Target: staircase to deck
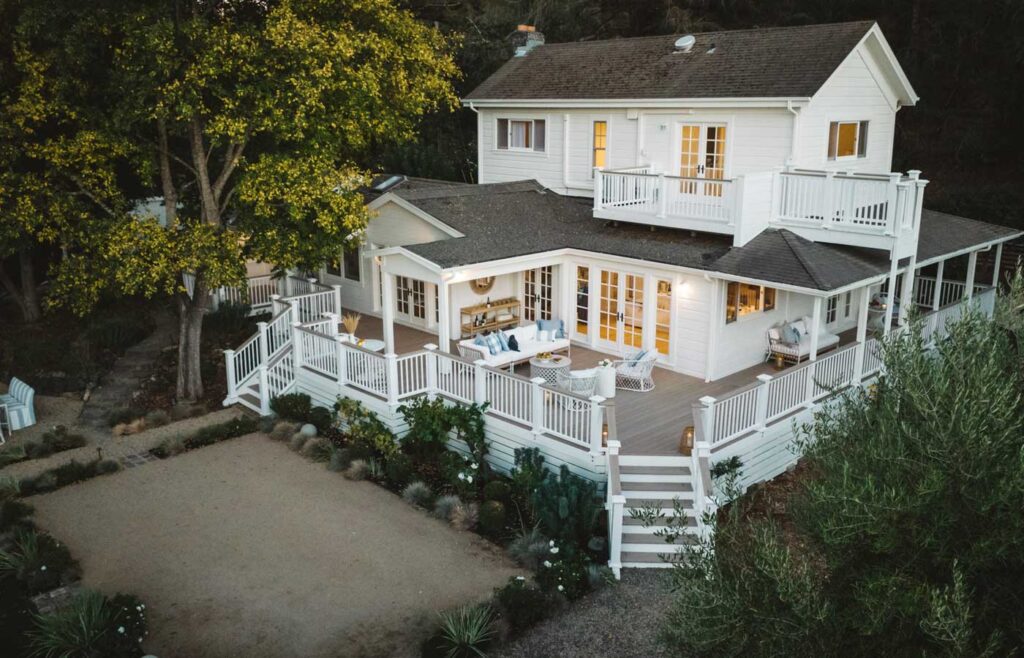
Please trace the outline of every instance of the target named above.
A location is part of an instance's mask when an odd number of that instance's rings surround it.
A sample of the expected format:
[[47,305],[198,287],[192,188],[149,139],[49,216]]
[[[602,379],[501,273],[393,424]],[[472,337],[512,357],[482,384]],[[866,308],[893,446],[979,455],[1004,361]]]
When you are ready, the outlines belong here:
[[697,521],[693,514],[694,506],[693,490],[690,466],[691,458],[683,456],[645,456],[623,455],[619,457],[621,492],[625,500],[623,522],[621,563],[623,567],[666,567],[671,565],[662,556],[669,556],[693,537],[688,534],[682,537],[675,543],[667,543],[663,537],[658,535],[658,531],[669,531],[667,523],[658,523],[645,527],[640,519],[633,517],[633,510],[643,507],[658,508],[666,519],[675,517],[677,513],[675,501],[679,501],[679,512],[686,516],[684,529],[696,529]]

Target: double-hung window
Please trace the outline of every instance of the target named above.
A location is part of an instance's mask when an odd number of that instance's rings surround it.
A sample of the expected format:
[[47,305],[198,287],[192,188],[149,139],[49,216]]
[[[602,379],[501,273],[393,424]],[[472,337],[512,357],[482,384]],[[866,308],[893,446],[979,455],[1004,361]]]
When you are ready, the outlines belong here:
[[607,121],[593,121],[592,154],[592,168],[604,168],[606,164],[607,140]]
[[837,318],[838,300],[839,300],[838,296],[832,296],[827,299],[826,307],[825,320],[826,324],[831,324],[835,322]]
[[541,119],[511,119],[499,118],[496,122],[496,149],[501,150],[526,151],[544,152],[546,139],[546,121]]
[[829,129],[828,160],[832,161],[865,157],[868,132],[868,121],[835,121],[830,123]]
[[776,289],[768,287],[744,283],[730,282],[727,287],[726,310],[726,324],[735,322],[738,318],[758,312],[765,312],[773,310],[776,305]]

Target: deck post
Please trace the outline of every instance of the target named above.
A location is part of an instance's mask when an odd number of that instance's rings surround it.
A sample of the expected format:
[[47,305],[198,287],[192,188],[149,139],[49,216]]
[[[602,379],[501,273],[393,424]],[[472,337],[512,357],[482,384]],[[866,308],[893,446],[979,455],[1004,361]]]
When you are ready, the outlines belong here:
[[265,416],[270,415],[270,396],[268,370],[266,363],[262,363],[259,367],[258,371],[259,375],[260,401],[260,415]]
[[227,393],[227,399],[233,402],[237,399],[237,389],[235,365],[235,350],[231,349],[224,350],[226,369]]
[[804,405],[805,407],[809,407],[813,406],[814,396],[816,385],[815,376],[816,378],[816,361],[811,361],[805,366],[808,372],[806,382],[805,400]]
[[324,317],[326,317],[329,322],[329,326],[327,334],[332,337],[338,336],[339,316],[335,313],[323,313]]
[[438,390],[438,374],[437,353],[438,345],[429,343],[423,346],[426,351],[426,370],[425,374],[428,399],[432,400],[436,399]]
[[442,279],[436,286],[437,301],[438,307],[438,346],[441,352],[446,353],[451,353],[451,318],[450,295],[449,286],[448,282]]
[[335,294],[334,295],[333,299],[334,303],[334,312],[338,317],[342,314],[341,291],[341,284],[334,284],[331,286]]
[[603,195],[603,174],[601,169],[595,167],[593,171],[594,181],[593,208],[596,212],[602,209]]
[[695,443],[693,453],[696,457],[695,463],[696,469],[691,473],[695,485],[700,480],[700,496],[695,495],[694,506],[694,512],[697,522],[697,529],[699,536],[706,539],[710,530],[704,520],[705,514],[714,512],[717,508],[714,498],[713,481],[711,477],[711,443],[706,441]]
[[337,334],[334,338],[336,346],[337,372],[337,381],[339,388],[347,384],[348,377],[348,372],[347,354],[344,345],[347,339]]
[[659,202],[658,217],[662,218],[666,217],[667,211],[667,190],[666,181],[664,173],[658,173],[658,180]]
[[941,305],[944,270],[945,259],[938,262],[936,276],[933,293],[932,304],[932,311],[938,311]]
[[383,336],[386,353],[395,353],[394,323],[396,284],[396,278],[394,274],[388,271],[382,270],[382,274],[384,278],[382,288],[382,314]]
[[760,383],[757,394],[756,407],[756,424],[760,429],[764,429],[767,423],[767,416],[769,396],[769,389],[770,383],[773,379],[773,376],[768,374],[761,374],[756,377]]
[[260,363],[265,363],[268,359],[269,354],[267,340],[267,322],[257,322],[258,334],[258,341],[259,359]]
[[894,250],[890,255],[890,270],[888,279],[887,298],[883,322],[883,335],[888,335],[891,330],[894,309],[896,290],[896,283],[898,271],[898,259]]
[[283,296],[287,298],[292,296],[292,285],[291,276],[286,270],[283,280]]
[[607,449],[608,469],[608,486],[606,495],[607,499],[606,507],[608,511],[609,557],[608,565],[618,580],[621,576],[621,557],[623,516],[626,498],[612,486],[612,474],[614,461],[614,468],[618,469],[618,455],[622,444],[616,440],[609,440]]
[[903,277],[900,293],[900,310],[897,323],[901,326],[906,324],[910,306],[915,302],[915,297],[913,292],[916,282],[916,255],[911,255],[908,265]]
[[811,333],[810,352],[809,357],[810,361],[815,361],[817,357],[821,324],[822,304],[822,297],[814,297],[813,308],[812,325],[810,329]]
[[999,243],[996,247],[995,259],[994,260],[992,283],[992,287],[997,287],[999,284],[999,277],[1002,255],[1003,243]]
[[394,408],[398,405],[399,386],[397,360],[397,354],[390,352],[384,355],[385,364],[386,391],[388,404]]
[[972,251],[969,255],[967,274],[967,279],[965,284],[964,299],[969,301],[973,298],[978,251]]
[[601,453],[602,448],[604,409],[603,405],[605,398],[598,395],[589,397],[590,406],[589,411],[590,451],[592,455]]
[[294,359],[294,366],[297,370],[303,366],[303,359],[301,337],[301,322],[293,321],[291,325],[292,329],[292,339]]
[[705,396],[698,399],[699,405],[694,403],[695,419],[695,429],[696,433],[695,440],[695,446],[697,441],[705,441],[710,444],[714,439],[714,406],[716,402],[716,398],[709,396]]
[[823,219],[822,224],[822,228],[826,230],[830,229],[835,219],[836,214],[834,189],[835,187],[835,171],[828,171],[825,175],[824,184],[822,190],[822,213]]
[[473,362],[474,367],[473,396],[474,402],[479,405],[483,404],[487,401],[486,396],[486,374],[485,367],[487,363],[484,359],[478,359]]
[[859,384],[863,377],[863,370],[865,355],[865,350],[870,292],[870,288],[866,286],[861,289],[861,295],[858,308],[858,318],[856,339],[857,343],[854,368],[854,384]]
[[532,430],[535,435],[539,435],[543,433],[544,414],[544,391],[541,386],[546,383],[546,379],[539,377],[531,378],[531,408]]

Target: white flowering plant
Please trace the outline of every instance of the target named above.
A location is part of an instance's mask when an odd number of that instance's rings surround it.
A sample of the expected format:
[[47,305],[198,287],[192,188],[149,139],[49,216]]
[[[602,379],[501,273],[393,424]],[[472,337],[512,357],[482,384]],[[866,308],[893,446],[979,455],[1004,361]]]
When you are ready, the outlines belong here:
[[588,571],[591,561],[590,557],[583,551],[568,551],[555,540],[549,541],[547,558],[543,560],[537,571],[536,579],[541,588],[546,591],[573,600],[583,595],[590,589]]
[[484,484],[481,469],[481,464],[477,461],[471,458],[463,458],[461,463],[454,471],[452,484],[453,484],[460,497],[466,500],[470,500],[478,498],[478,494]]

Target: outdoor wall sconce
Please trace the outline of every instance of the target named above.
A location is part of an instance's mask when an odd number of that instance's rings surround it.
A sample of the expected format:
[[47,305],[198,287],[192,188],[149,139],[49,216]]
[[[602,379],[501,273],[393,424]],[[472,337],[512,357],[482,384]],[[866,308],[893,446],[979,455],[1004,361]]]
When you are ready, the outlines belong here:
[[679,452],[684,455],[691,455],[694,443],[695,427],[691,425],[685,427],[680,441]]

